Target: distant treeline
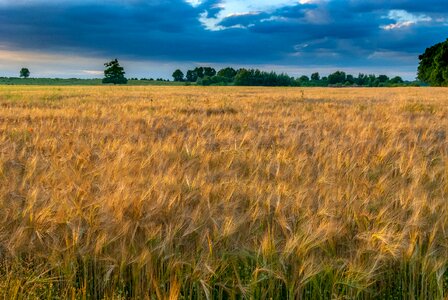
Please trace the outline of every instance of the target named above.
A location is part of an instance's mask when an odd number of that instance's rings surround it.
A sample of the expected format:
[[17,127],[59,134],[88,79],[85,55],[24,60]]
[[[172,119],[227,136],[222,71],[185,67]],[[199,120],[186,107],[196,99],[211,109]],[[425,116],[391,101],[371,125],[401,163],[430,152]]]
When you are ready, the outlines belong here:
[[337,71],[327,76],[321,77],[319,73],[314,73],[309,77],[305,75],[295,78],[283,73],[267,72],[256,69],[243,69],[236,70],[230,67],[222,69],[217,72],[214,68],[208,67],[196,67],[195,69],[187,71],[186,76],[180,69],[176,70],[173,74],[174,81],[179,82],[196,83],[203,86],[216,85],[256,86],[293,86],[316,87],[325,87],[332,86],[336,87],[349,86],[378,87],[411,86],[420,86],[422,83],[415,81],[404,81],[401,77],[397,76],[391,78],[385,75],[361,74],[355,77],[342,71]]
[[[69,78],[30,78],[8,77],[0,77],[0,85],[53,85],[57,86],[86,85],[102,85],[102,79],[91,79]],[[140,86],[150,86],[154,85],[161,86],[179,86],[186,84],[183,82],[175,82],[160,78],[155,79],[137,78],[131,78],[127,80],[127,85]]]
[[20,72],[20,78],[16,77],[0,77],[0,84],[13,85],[86,85],[113,84],[148,85],[187,85],[194,84],[206,86],[216,85],[255,86],[280,86],[321,87],[352,87],[356,86],[363,87],[385,87],[408,86],[420,86],[425,84],[419,81],[404,81],[401,77],[397,76],[390,78],[387,75],[359,74],[355,77],[342,71],[337,71],[327,76],[321,77],[319,73],[314,73],[309,77],[305,75],[295,78],[284,73],[268,72],[255,69],[245,69],[243,68],[236,70],[230,67],[225,68],[218,71],[211,67],[197,67],[186,72],[186,75],[179,69],[172,74],[174,81],[161,78],[154,79],[152,78],[126,78],[124,70],[119,64],[118,60],[116,59],[105,64],[106,68],[104,72],[105,76],[103,79],[86,79],[72,78],[68,79],[50,78],[30,78],[30,71],[26,68],[22,68]]

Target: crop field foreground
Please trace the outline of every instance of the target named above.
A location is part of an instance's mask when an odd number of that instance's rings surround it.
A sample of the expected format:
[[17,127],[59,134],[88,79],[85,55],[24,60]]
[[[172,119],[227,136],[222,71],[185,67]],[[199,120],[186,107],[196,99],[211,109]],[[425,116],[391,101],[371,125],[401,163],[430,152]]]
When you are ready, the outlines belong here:
[[9,299],[444,299],[448,294],[448,90],[442,88],[330,89],[215,87],[75,87],[0,86],[0,298]]

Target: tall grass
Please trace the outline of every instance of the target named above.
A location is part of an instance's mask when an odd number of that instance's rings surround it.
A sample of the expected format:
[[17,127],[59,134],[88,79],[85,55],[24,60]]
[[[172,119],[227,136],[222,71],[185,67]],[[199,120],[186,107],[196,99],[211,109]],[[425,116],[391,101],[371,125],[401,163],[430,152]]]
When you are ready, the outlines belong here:
[[448,295],[448,141],[446,135],[448,120],[446,89],[306,89],[302,91],[292,88],[112,87],[0,87],[0,297],[6,299],[369,299],[442,299]]

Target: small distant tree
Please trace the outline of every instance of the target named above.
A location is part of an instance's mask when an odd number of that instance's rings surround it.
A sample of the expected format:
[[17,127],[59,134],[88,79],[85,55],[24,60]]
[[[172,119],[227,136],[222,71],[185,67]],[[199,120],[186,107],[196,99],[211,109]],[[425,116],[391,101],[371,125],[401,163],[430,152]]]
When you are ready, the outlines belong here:
[[174,78],[174,81],[179,82],[184,81],[184,74],[181,70],[177,69],[178,70],[175,70],[173,74],[172,73],[172,77]]
[[376,78],[378,79],[380,83],[387,83],[385,82],[389,81],[389,77],[386,75],[380,75]]
[[393,77],[391,80],[390,78],[390,83],[395,84],[400,84],[404,83],[403,79],[401,77],[397,76]]
[[235,77],[237,73],[238,72],[234,69],[230,67],[226,67],[228,68],[221,69],[217,74],[219,76],[227,78],[232,81]]
[[336,71],[328,76],[329,85],[330,84],[344,84],[346,81],[346,73],[342,71]]
[[318,72],[314,73],[311,75],[311,80],[315,81],[319,81],[320,80],[320,76]]
[[188,70],[186,76],[186,80],[190,82],[196,82],[198,78],[197,73],[195,70]]
[[353,75],[349,74],[346,76],[346,84],[348,81],[349,85],[353,85],[355,83],[355,79]]
[[197,78],[203,78],[204,76],[204,68],[202,67],[196,67],[194,70],[194,71],[196,74]]
[[247,85],[251,85],[252,82],[251,77],[251,73],[249,70],[242,68],[237,71],[237,75],[235,77],[235,81],[234,79],[235,85],[242,86]]
[[304,75],[300,77],[299,80],[300,82],[305,83],[309,82],[310,80],[308,76]]
[[116,84],[127,84],[128,81],[124,75],[125,75],[124,68],[120,66],[120,65],[117,59],[116,59],[104,64],[106,68],[104,72],[104,79],[102,80],[103,84],[109,84],[111,83],[115,85]]
[[216,70],[213,68],[209,67],[205,67],[204,70],[204,78],[205,76],[212,77],[216,75]]
[[355,79],[355,83],[360,86],[363,86],[367,84],[368,82],[368,76],[362,73],[359,73],[357,78]]
[[20,77],[27,78],[30,76],[30,72],[28,68],[22,68],[20,71]]
[[378,85],[379,81],[377,79],[375,74],[371,74],[367,76],[367,83],[369,87],[374,87]]

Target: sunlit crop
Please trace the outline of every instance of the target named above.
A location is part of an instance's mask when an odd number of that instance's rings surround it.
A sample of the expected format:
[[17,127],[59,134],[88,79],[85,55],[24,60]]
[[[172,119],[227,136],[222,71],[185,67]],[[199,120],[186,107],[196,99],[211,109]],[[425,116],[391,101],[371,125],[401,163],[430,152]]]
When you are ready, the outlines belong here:
[[203,87],[3,87],[0,92],[0,297],[6,299],[285,299],[443,299],[448,293],[448,104],[447,90],[434,88],[334,89]]

